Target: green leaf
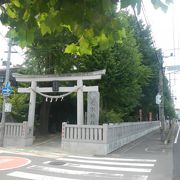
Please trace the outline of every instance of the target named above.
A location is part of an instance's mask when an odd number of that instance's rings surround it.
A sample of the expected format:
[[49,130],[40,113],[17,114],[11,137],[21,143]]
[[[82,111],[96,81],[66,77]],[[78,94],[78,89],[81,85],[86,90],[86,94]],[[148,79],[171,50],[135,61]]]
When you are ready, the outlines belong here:
[[72,43],[72,44],[66,46],[65,51],[65,53],[68,53],[77,54],[77,53],[79,50],[79,46],[75,45],[77,44]]
[[26,35],[27,33],[26,38],[27,44],[32,44],[34,40],[34,33],[33,29],[29,29],[31,30],[27,30]]
[[82,36],[79,41],[80,46],[78,47],[80,48],[79,51],[81,55],[85,54],[90,55],[92,55],[92,49],[89,45],[88,41]]
[[30,15],[30,14],[29,10],[27,10],[24,12],[23,19],[23,21],[24,19],[26,23],[29,19]]
[[109,47],[108,40],[108,39],[104,33],[101,33],[101,35],[97,37],[98,43],[100,47],[100,49],[104,50],[105,49]]
[[94,32],[92,28],[88,29],[87,28],[84,32],[84,35],[85,37],[90,39],[93,38],[94,34]]
[[121,8],[123,9],[129,7],[127,6],[132,6],[133,8],[137,8],[138,14],[140,13],[141,7],[141,1],[143,0],[121,0]]
[[43,36],[48,33],[51,34],[51,30],[49,26],[48,26],[44,23],[43,22],[40,26],[40,29]]
[[71,32],[72,32],[71,27],[72,26],[68,25],[62,24],[64,25],[60,25],[65,28],[66,28]]
[[156,9],[160,8],[165,12],[167,12],[168,6],[161,1],[159,0],[151,0],[152,3]]
[[19,1],[20,0],[11,0],[11,1],[16,7],[20,7],[21,5]]
[[14,19],[16,18],[16,13],[8,6],[6,9],[6,13],[7,11],[8,16]]
[[20,47],[22,48],[26,47],[27,43],[27,41],[25,40],[21,40],[19,43]]
[[15,29],[11,29],[7,32],[6,36],[9,38],[15,39],[13,38],[17,37],[18,34]]
[[138,3],[141,3],[141,0],[121,0],[121,6],[122,10],[124,8],[126,8],[131,5],[131,6],[135,7]]

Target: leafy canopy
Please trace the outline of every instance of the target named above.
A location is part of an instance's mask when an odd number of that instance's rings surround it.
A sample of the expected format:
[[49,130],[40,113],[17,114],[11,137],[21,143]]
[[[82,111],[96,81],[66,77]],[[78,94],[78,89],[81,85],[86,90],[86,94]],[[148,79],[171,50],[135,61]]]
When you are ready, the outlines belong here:
[[[58,32],[62,32],[63,29],[66,29],[76,36],[77,40],[68,44],[65,49],[65,53],[72,53],[80,55],[87,54],[92,54],[92,47],[98,46],[102,50],[106,49],[114,45],[114,43],[122,43],[122,39],[125,35],[124,29],[120,27],[118,22],[119,20],[116,15],[118,11],[116,11],[118,3],[120,2],[121,8],[125,8],[131,5],[132,6],[140,10],[141,4],[141,0],[71,0],[2,0],[0,3],[1,15],[0,19],[3,24],[10,27],[10,31],[8,32],[8,36],[14,39],[22,47],[30,45],[34,42],[35,37],[38,32],[40,32],[42,36],[53,33]],[[161,0],[150,0],[156,8],[160,7],[165,10],[167,9],[167,4],[171,0],[166,0],[164,4]]]

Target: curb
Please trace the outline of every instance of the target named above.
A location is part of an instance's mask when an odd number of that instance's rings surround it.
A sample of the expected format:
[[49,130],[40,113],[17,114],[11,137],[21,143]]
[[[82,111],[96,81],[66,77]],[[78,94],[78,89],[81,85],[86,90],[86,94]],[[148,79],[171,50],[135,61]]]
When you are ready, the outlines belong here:
[[172,135],[173,130],[174,132],[175,127],[175,123],[173,123],[171,127],[170,127],[166,138],[164,142],[165,146],[166,145],[170,142]]

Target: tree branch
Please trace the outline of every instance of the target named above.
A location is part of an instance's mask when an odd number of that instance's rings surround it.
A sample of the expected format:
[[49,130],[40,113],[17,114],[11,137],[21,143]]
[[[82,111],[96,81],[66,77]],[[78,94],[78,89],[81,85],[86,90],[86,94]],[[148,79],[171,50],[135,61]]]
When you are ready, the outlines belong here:
[[0,5],[2,5],[6,3],[10,2],[10,0],[0,0]]

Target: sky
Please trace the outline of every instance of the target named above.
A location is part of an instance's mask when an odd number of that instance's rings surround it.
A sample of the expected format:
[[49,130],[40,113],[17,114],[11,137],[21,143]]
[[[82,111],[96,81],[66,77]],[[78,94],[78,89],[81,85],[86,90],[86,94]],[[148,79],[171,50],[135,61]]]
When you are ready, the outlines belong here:
[[[146,20],[144,17],[143,13],[141,13],[140,18],[142,18],[145,22],[147,21],[151,26],[152,34],[156,47],[162,49],[163,55],[167,58],[164,58],[164,66],[179,65],[180,65],[180,22],[178,18],[180,17],[180,12],[178,9],[180,6],[180,0],[174,0],[174,4],[170,5],[168,10],[165,14],[162,10],[159,9],[155,10],[150,2],[151,1],[144,0],[144,11],[146,15]],[[180,109],[180,73],[175,73],[177,74],[171,73],[170,76],[166,70],[166,73],[167,77],[170,81],[172,96],[175,97],[174,100],[175,106]],[[6,60],[7,58],[7,53],[3,52],[8,49],[7,44],[7,40],[2,36],[5,36],[7,29],[0,24],[0,60],[2,59]],[[24,60],[23,55],[23,53],[21,49],[17,47],[15,47],[11,50],[16,51],[18,51],[18,53],[12,55],[11,61],[13,65],[21,64]],[[167,57],[172,53],[173,53],[173,57]],[[0,63],[0,68],[1,66],[1,61]]]
[[[6,68],[2,66],[2,58],[5,62],[7,59],[7,53],[3,52],[8,50],[8,40],[5,36],[7,32],[8,29],[6,27],[2,26],[1,22],[0,25],[0,61],[1,59],[0,64],[0,68]],[[16,46],[13,46],[12,51],[17,52],[19,53],[13,53],[11,57],[11,63],[14,65],[22,64],[24,61],[23,50],[20,48]]]
[[[155,10],[153,7],[149,2],[150,1],[144,1],[145,12],[147,19],[148,23],[151,25],[152,34],[155,44],[157,48],[161,48],[164,56],[164,67],[169,66],[176,65],[180,65],[180,20],[179,22],[180,13],[179,9],[180,5],[180,0],[174,0],[174,3],[170,5],[167,12],[165,14],[161,9]],[[170,73],[166,71],[166,75],[168,79],[169,81],[170,79],[171,91],[172,95],[174,99],[175,107],[180,109],[180,72],[176,73]],[[169,57],[171,53],[173,53],[173,57]],[[142,14],[141,15],[143,18]]]

